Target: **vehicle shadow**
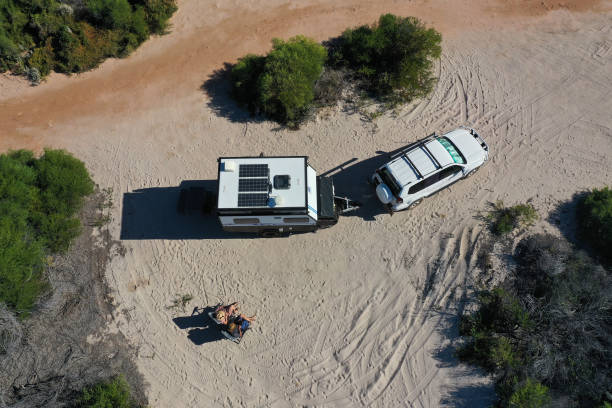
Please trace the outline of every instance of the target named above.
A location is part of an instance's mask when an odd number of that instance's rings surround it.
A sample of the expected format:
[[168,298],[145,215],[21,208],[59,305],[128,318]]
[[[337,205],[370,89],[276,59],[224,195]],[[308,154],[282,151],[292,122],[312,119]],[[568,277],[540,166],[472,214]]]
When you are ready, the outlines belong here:
[[172,319],[175,324],[181,329],[191,329],[188,333],[188,337],[195,345],[199,345],[225,339],[215,323],[211,321],[207,314],[209,312],[213,311],[214,307],[206,307],[202,309],[195,307],[190,316],[177,317]]
[[123,200],[120,240],[165,239],[196,239],[200,240],[211,239],[243,239],[254,238],[254,235],[235,233],[224,232],[217,217],[212,214],[207,214],[197,211],[192,214],[184,215],[178,212],[179,199],[181,190],[192,187],[201,188],[214,192],[217,188],[217,182],[213,180],[187,180],[180,183],[179,187],[160,187],[140,189],[124,193]]
[[376,195],[375,188],[369,181],[375,170],[389,161],[391,156],[403,150],[406,146],[404,146],[389,152],[381,151],[376,151],[375,156],[359,161],[354,158],[322,174],[333,178],[336,196],[344,196],[361,203],[361,207],[355,211],[347,213],[345,216],[350,217],[359,217],[366,221],[373,221],[377,215],[388,214],[387,210],[379,200]]
[[265,121],[265,118],[260,115],[256,115],[250,112],[245,108],[240,106],[231,96],[231,84],[230,77],[231,71],[234,65],[226,62],[222,68],[215,70],[203,84],[200,88],[208,97],[207,105],[217,116],[225,118],[232,122],[239,123],[260,123]]

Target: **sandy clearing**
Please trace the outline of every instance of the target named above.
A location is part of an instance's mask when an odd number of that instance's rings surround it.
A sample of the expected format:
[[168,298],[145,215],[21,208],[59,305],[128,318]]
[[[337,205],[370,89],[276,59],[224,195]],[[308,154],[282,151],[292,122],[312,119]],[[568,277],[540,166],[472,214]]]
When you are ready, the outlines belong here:
[[534,22],[520,18],[511,18],[519,9],[521,17],[540,15],[548,10],[563,7],[582,10],[606,10],[610,8],[610,1],[583,0],[560,3],[550,1],[516,0],[510,3],[497,0],[468,1],[440,0],[429,1],[419,0],[408,1],[386,0],[377,2],[349,0],[336,1],[330,4],[314,0],[288,2],[277,0],[269,0],[265,3],[237,1],[184,1],[172,21],[174,28],[171,35],[156,38],[146,43],[127,60],[108,60],[94,71],[69,77],[55,73],[40,87],[28,87],[25,81],[3,74],[0,80],[0,150],[28,145],[34,148],[56,143],[52,128],[59,123],[89,116],[118,116],[150,109],[154,106],[165,106],[166,102],[193,96],[211,71],[249,52],[265,52],[269,47],[271,38],[304,34],[323,40],[339,34],[344,28],[374,21],[382,12],[393,12],[400,15],[415,15],[434,25],[447,36],[467,30],[475,30],[483,33],[496,27],[526,25]]
[[[263,50],[271,36],[303,32],[325,38],[347,25],[369,21],[383,10],[424,12],[431,17],[450,2],[342,2],[316,7],[318,2],[294,3],[265,2],[279,7],[261,15],[261,2],[244,2],[235,25],[220,25],[239,3],[185,2],[175,21],[176,34],[151,41],[128,60],[107,62],[98,70],[73,80],[61,79],[2,102],[0,132],[2,148],[47,145],[66,147],[85,160],[101,187],[113,187],[117,207],[110,227],[113,237],[128,236],[126,257],[113,259],[107,274],[120,309],[115,324],[139,349],[138,365],[150,385],[149,396],[153,407],[264,406],[486,406],[492,394],[486,379],[452,359],[451,345],[456,341],[456,317],[473,282],[469,270],[475,261],[474,248],[483,231],[473,216],[489,202],[500,198],[509,203],[531,199],[542,216],[578,190],[610,183],[612,167],[612,88],[612,23],[610,13],[575,13],[559,10],[529,19],[495,21],[496,31],[470,28],[446,36],[438,84],[431,97],[374,123],[364,123],[358,116],[337,112],[296,132],[276,130],[276,124],[248,122],[217,115],[198,88],[211,70],[252,48]],[[360,215],[345,218],[331,230],[274,240],[240,239],[218,233],[214,221],[175,216],[176,188],[182,180],[215,179],[217,156],[257,154],[262,151],[271,154],[308,154],[315,168],[324,171],[355,157],[359,161],[335,175],[337,189],[367,202]],[[376,151],[388,151],[435,131],[446,131],[461,123],[475,126],[491,145],[492,161],[469,181],[462,182],[428,200],[409,214],[382,215],[371,192],[361,181],[379,162]],[[241,300],[245,313],[257,312],[259,320],[240,347],[225,341],[201,343],[213,335],[198,321],[189,329],[180,329],[171,319],[191,314],[167,309],[176,294],[193,293],[193,305],[211,305],[220,300]],[[199,36],[207,33],[227,42],[205,52]],[[262,30],[235,49],[239,35],[256,26]],[[490,2],[484,1],[474,21],[487,21]],[[30,105],[39,113],[16,119],[16,112]],[[203,23],[194,17],[206,10],[220,11]],[[156,61],[139,79],[132,70]],[[221,97],[214,108],[234,109]],[[164,75],[180,66],[170,82]],[[555,232],[555,228],[545,223],[540,227]],[[180,77],[182,85],[170,90]]]

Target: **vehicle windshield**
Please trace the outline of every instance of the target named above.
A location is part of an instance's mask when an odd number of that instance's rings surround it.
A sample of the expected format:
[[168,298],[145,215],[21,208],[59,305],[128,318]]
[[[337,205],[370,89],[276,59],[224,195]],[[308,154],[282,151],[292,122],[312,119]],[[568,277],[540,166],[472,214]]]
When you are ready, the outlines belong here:
[[399,197],[401,190],[401,186],[397,182],[393,176],[389,171],[387,167],[380,168],[379,174],[383,181],[390,189],[394,196]]
[[457,163],[464,164],[466,163],[465,159],[461,153],[456,147],[448,138],[444,137],[440,137],[436,140],[438,140],[451,156],[454,162]]

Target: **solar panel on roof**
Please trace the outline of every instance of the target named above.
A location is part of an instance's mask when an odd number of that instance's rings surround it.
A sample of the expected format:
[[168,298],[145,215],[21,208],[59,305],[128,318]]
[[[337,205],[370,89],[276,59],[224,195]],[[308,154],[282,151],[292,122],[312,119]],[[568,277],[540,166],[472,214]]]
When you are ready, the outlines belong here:
[[269,171],[268,164],[240,164],[239,167],[239,177],[266,177],[269,175]]
[[239,185],[238,192],[267,192],[269,188],[269,178],[239,178]]
[[238,207],[266,207],[268,199],[268,193],[248,193],[246,194],[242,193],[238,193]]

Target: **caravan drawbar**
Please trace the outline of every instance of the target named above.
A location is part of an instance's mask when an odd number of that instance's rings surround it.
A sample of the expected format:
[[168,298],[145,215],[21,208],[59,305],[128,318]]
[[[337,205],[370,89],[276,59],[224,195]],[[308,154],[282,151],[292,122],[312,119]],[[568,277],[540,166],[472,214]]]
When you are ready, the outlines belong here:
[[254,232],[266,236],[274,236],[287,235],[294,232],[307,232],[336,225],[340,214],[356,209],[359,204],[344,197],[335,197],[333,181],[330,177],[318,176],[315,170],[309,165],[307,156],[261,156],[259,157],[222,157],[218,159],[218,183],[216,213],[224,230],[235,232]]

